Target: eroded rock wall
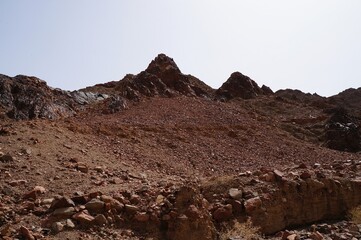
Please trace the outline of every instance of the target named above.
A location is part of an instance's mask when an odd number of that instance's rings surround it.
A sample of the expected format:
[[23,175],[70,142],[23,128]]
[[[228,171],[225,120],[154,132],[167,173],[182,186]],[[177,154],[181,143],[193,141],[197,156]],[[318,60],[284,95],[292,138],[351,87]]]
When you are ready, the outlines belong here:
[[[278,170],[270,171],[263,170],[255,173],[249,173],[236,177],[225,179],[216,179],[203,185],[202,192],[205,197],[210,203],[209,211],[212,213],[214,224],[218,224],[236,219],[243,221],[249,217],[254,224],[260,227],[263,233],[268,234],[273,234],[286,228],[290,228],[314,223],[320,221],[329,220],[344,219],[349,210],[361,204],[361,178],[347,178],[328,176],[319,171],[314,171],[306,170],[285,174]],[[225,191],[227,184],[229,190]]]

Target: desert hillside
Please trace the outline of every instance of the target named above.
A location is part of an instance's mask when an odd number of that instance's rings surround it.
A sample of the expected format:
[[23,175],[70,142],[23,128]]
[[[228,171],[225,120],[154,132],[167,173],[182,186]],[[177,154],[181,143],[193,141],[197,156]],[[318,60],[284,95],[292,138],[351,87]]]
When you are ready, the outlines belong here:
[[[194,76],[182,73],[173,59],[161,53],[140,73],[126,75],[123,79],[70,92],[52,88],[36,77],[0,75],[0,172],[0,234],[3,239],[238,239],[361,239],[361,227],[347,218],[349,211],[361,204],[361,137],[360,133],[361,105],[361,89],[349,89],[329,98],[290,89],[275,91],[266,86],[260,86],[249,77],[239,72],[233,72],[219,89],[213,89]],[[257,235],[240,236],[254,228],[261,230]],[[244,224],[230,235],[228,229],[237,229],[238,224]],[[253,223],[254,227],[247,225],[247,219]]]

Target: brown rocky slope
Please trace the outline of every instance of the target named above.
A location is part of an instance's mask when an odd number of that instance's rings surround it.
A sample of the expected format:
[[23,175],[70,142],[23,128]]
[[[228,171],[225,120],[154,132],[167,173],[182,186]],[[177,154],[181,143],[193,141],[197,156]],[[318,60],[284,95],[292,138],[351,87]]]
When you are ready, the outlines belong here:
[[[292,235],[313,238],[320,233],[324,238],[361,237],[353,222],[347,222],[347,228],[354,229],[351,237],[337,225],[327,228],[317,225],[313,231],[283,232],[286,228],[305,225],[327,220],[344,219],[348,211],[361,203],[360,182],[360,155],[355,148],[351,153],[348,142],[350,135],[353,144],[358,137],[347,133],[336,140],[347,145],[342,151],[327,149],[329,125],[339,123],[348,128],[348,123],[358,124],[358,117],[349,108],[338,117],[337,104],[316,96],[309,100],[309,95],[295,91],[296,97],[279,92],[273,94],[239,73],[233,74],[221,90],[213,90],[194,77],[182,74],[172,59],[160,54],[143,73],[128,76],[124,80],[99,85],[71,93],[50,88],[33,78],[21,77],[10,78],[2,76],[4,86],[20,85],[22,89],[30,89],[38,94],[37,101],[33,101],[27,90],[13,91],[1,87],[1,94],[8,93],[8,105],[1,101],[3,112],[0,134],[0,183],[0,233],[3,238],[49,239],[222,239],[226,225],[232,225],[234,219],[243,222],[249,217],[263,232],[272,236],[258,238],[290,239]],[[54,106],[53,103],[69,110],[68,114],[57,114],[56,108],[50,114],[29,114],[28,109],[44,109],[36,106]],[[24,113],[21,118],[11,114],[11,110]],[[251,88],[245,87],[244,80],[251,84]],[[15,104],[22,98],[26,104]],[[31,119],[16,121],[10,118]]]

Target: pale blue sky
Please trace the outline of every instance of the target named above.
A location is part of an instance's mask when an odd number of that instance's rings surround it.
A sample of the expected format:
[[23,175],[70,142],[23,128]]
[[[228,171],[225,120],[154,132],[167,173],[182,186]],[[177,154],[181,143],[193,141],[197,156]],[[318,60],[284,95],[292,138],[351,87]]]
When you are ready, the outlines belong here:
[[225,1],[205,0],[101,0],[0,0],[0,73],[12,76],[19,74],[32,75],[47,81],[50,86],[73,90],[98,83],[121,79],[127,73],[137,73],[145,69],[150,61],[159,53],[164,53],[173,58],[184,73],[189,73],[199,78],[216,89],[235,71],[239,71],[249,76],[258,83],[270,86],[273,90],[293,88],[312,93],[316,92],[322,95],[332,95],[350,87],[361,87],[361,1],[357,0],[229,0]]

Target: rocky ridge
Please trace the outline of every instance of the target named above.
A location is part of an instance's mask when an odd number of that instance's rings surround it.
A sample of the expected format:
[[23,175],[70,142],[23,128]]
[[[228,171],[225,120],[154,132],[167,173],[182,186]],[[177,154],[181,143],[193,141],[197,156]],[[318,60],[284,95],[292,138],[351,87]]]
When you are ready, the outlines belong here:
[[[70,92],[50,88],[42,81],[34,77],[18,76],[12,78],[2,75],[0,81],[1,106],[3,114],[0,129],[0,234],[3,239],[76,239],[225,239],[227,228],[236,228],[237,224],[250,222],[260,230],[255,239],[357,239],[361,237],[359,222],[348,221],[347,214],[361,203],[361,195],[359,115],[352,110],[352,103],[341,109],[342,100],[334,100],[293,90],[279,91],[275,93],[240,73],[234,73],[220,89],[213,90],[194,77],[182,74],[173,60],[162,54],[151,62],[146,70],[136,75],[127,75],[123,80],[94,86],[80,91]],[[242,232],[236,231],[226,239],[247,239]],[[342,99],[347,99],[344,91]]]
[[136,75],[127,74],[121,81],[102,84],[100,84],[84,89],[86,90],[110,93],[115,93],[127,99],[139,101],[142,96],[149,97],[153,97],[157,96],[164,97],[180,96],[178,95],[205,97],[211,97],[214,90],[198,79],[190,75],[186,75],[182,73],[176,64],[173,59],[163,54],[159,54],[149,65],[146,70]]
[[268,87],[264,85],[260,88],[257,83],[248,77],[239,72],[234,72],[236,73],[232,73],[228,80],[216,91],[216,96],[221,99],[228,100],[235,98],[249,99],[254,98],[261,95],[272,95],[273,91]]
[[47,86],[46,82],[38,78],[19,75],[12,78],[4,75],[0,75],[0,106],[5,115],[13,119],[34,119],[38,118],[55,119],[62,117],[67,117],[75,115],[81,105],[96,101],[103,100],[108,97],[105,95],[79,91],[69,92],[58,89],[54,89]]

